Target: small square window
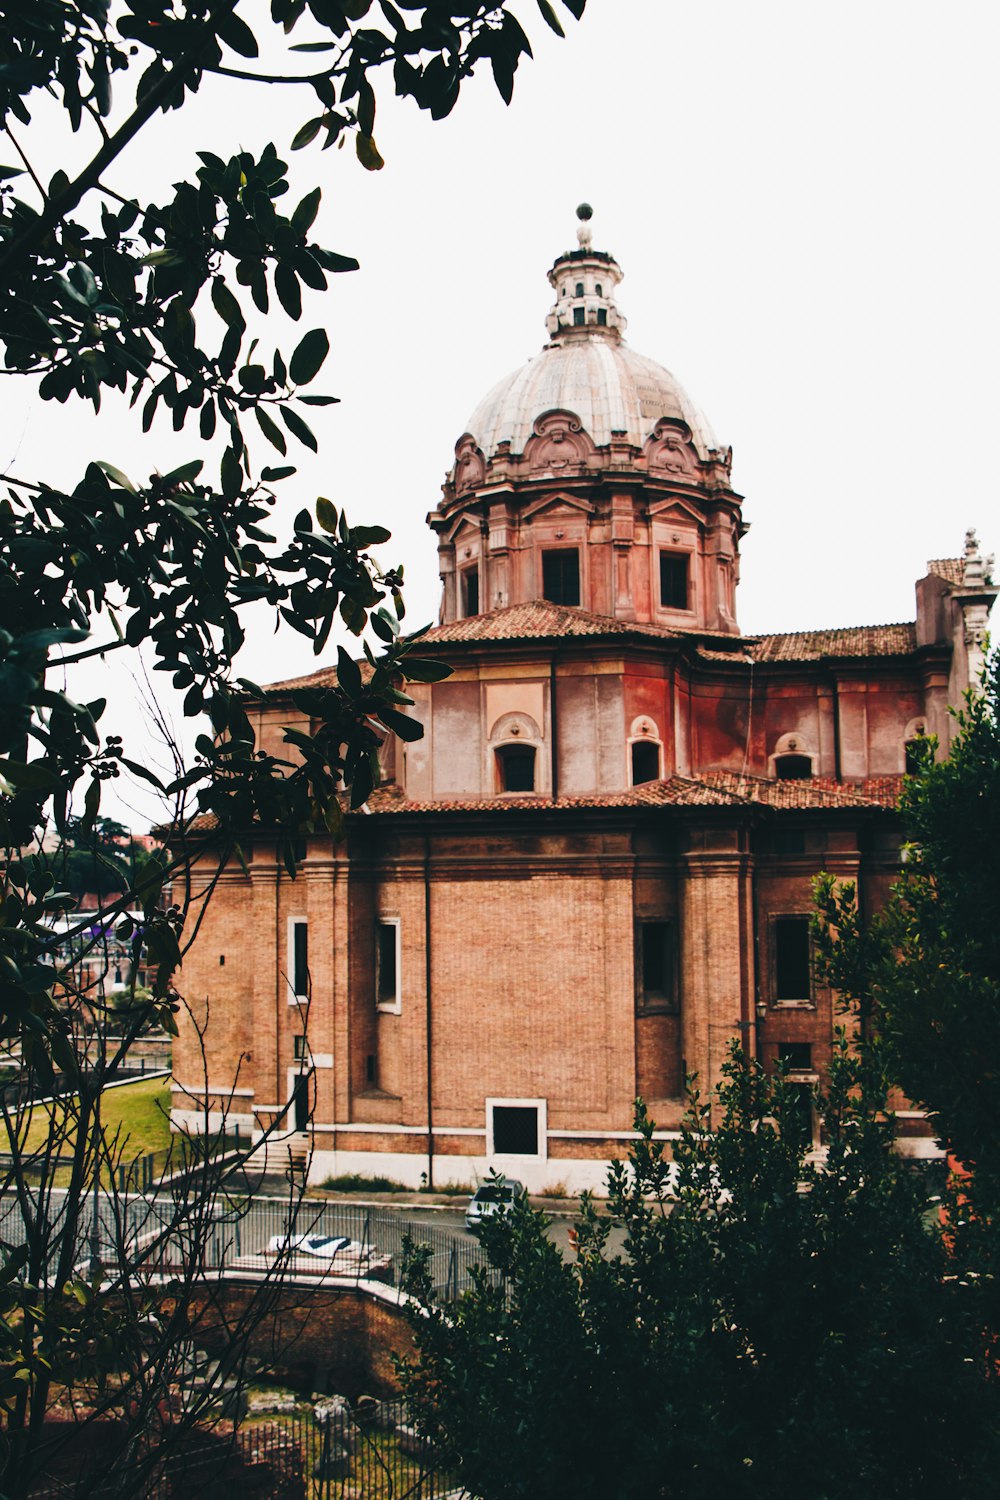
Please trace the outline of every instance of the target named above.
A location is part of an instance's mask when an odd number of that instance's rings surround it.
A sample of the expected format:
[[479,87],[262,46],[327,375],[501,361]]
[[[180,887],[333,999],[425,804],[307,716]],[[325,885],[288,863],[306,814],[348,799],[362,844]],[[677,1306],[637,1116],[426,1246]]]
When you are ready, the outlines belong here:
[[510,744],[499,747],[496,752],[496,756],[499,790],[503,792],[533,792],[535,788],[535,766],[536,752],[534,746],[519,744]]
[[804,915],[775,916],[773,924],[774,998],[776,1002],[811,1000],[811,980],[809,918]]
[[663,608],[685,610],[689,608],[688,595],[688,554],[661,551],[659,559],[660,573],[660,603]]
[[376,999],[379,1006],[395,1007],[399,1005],[399,923],[395,921],[378,921],[376,931]]
[[578,549],[561,548],[542,552],[543,597],[547,601],[561,605],[580,606],[580,564]]
[[810,1072],[812,1068],[812,1059],[811,1044],[803,1042],[778,1042],[777,1047],[778,1061],[783,1064],[789,1072]]
[[536,1106],[493,1106],[493,1149],[495,1154],[538,1156],[538,1110]]

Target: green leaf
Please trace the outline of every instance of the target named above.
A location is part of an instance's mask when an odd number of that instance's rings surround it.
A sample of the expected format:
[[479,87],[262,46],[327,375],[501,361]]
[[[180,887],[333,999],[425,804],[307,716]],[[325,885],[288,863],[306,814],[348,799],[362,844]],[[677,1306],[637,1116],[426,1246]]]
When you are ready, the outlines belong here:
[[317,498],[316,509],[316,515],[321,528],[329,534],[336,535],[338,522],[338,513],[336,507],[327,499],[321,496]]
[[225,451],[222,458],[220,470],[221,487],[223,495],[227,500],[235,499],[242,487],[243,477],[242,467],[234,449],[231,445]]
[[424,683],[432,683],[442,681],[451,675],[454,669],[446,663],[429,659],[412,658],[406,657],[402,661],[401,667],[404,678],[410,681]]
[[284,456],[287,451],[287,445],[283,434],[278,426],[262,407],[256,406],[254,410],[254,415],[263,434],[274,447]]
[[321,189],[317,187],[303,197],[291,215],[291,222],[293,230],[299,235],[303,235],[309,230],[315,219],[321,199]]
[[417,741],[423,737],[424,732],[423,725],[415,719],[387,706],[381,706],[378,711],[378,719],[401,739],[407,742]]
[[306,122],[296,133],[290,146],[293,151],[302,149],[312,141],[318,134],[323,125],[323,117],[316,117]]
[[197,478],[203,467],[204,460],[191,460],[162,476],[160,482],[163,487],[174,486],[191,482]]
[[223,11],[216,22],[217,33],[230,49],[247,58],[255,58],[259,56],[258,45],[254,34],[248,25],[232,11],[227,12]]
[[356,150],[357,158],[365,169],[369,171],[377,171],[383,169],[384,161],[379,152],[374,139],[370,134],[359,133],[356,137]]
[[300,286],[295,272],[288,264],[283,262],[276,267],[274,274],[275,289],[282,306],[287,314],[294,320],[298,320],[302,311]]
[[216,311],[228,327],[243,331],[246,325],[239,302],[227,285],[223,277],[219,276],[213,278],[211,289],[211,300]]
[[338,666],[337,670],[338,682],[348,697],[354,701],[359,699],[363,690],[363,685],[360,667],[346,651],[342,645],[338,649]]
[[565,33],[551,5],[548,0],[537,0],[539,10],[549,27],[560,37],[565,38]]
[[310,428],[298,414],[290,408],[282,406],[279,410],[282,419],[289,431],[305,445],[314,452],[318,451],[318,443]]
[[308,384],[316,375],[324,362],[329,351],[329,339],[324,329],[316,328],[305,334],[292,355],[289,364],[289,375],[293,384],[298,385]]
[[286,466],[270,467],[265,466],[261,471],[261,479],[265,482],[277,482],[295,474],[297,469],[293,466],[287,465]]
[[391,532],[382,526],[371,526],[359,525],[349,529],[349,536],[352,547],[360,550],[372,545],[384,543],[391,539]]
[[101,782],[94,776],[87,788],[84,801],[84,812],[80,825],[82,832],[89,832],[93,827],[100,807],[101,797]]
[[120,470],[106,461],[96,460],[98,466],[122,488],[133,494],[137,494],[137,489],[130,479]]
[[0,775],[20,790],[32,792],[49,792],[61,785],[61,777],[47,761],[41,760],[24,763],[0,758]]

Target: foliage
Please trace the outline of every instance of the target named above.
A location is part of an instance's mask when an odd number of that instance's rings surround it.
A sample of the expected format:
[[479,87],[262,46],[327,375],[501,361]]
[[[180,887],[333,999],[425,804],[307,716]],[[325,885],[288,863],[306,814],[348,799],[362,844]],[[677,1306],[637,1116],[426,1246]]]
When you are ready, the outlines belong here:
[[[5,375],[31,379],[50,408],[82,398],[97,413],[123,397],[146,433],[163,417],[191,440],[191,454],[165,472],[130,476],[98,449],[67,489],[42,474],[0,474],[0,844],[5,851],[0,902],[0,1039],[19,1075],[2,1102],[6,1160],[0,1206],[17,1208],[18,1233],[3,1229],[0,1402],[7,1418],[2,1485],[8,1496],[26,1493],[38,1468],[39,1436],[59,1381],[92,1380],[88,1422],[128,1407],[127,1433],[150,1426],[176,1366],[177,1311],[150,1336],[156,1301],[146,1257],[136,1259],[113,1204],[106,1210],[119,1233],[107,1284],[80,1279],[79,1245],[91,1189],[116,1177],[124,1142],[101,1131],[103,1089],[123,1072],[133,1040],[153,1021],[175,1030],[172,976],[191,937],[188,832],[222,864],[250,825],[272,829],[290,875],[304,833],[342,828],[342,794],[359,807],[377,780],[379,747],[389,731],[408,741],[422,734],[402,684],[439,680],[449,669],[421,657],[403,628],[402,569],[377,562],[370,550],[390,539],[382,526],[354,523],[325,497],[301,508],[287,537],[276,533],[277,486],[295,476],[295,450],[318,448],[309,415],[336,399],[315,387],[330,347],[326,328],[304,319],[309,300],[357,262],[315,239],[319,186],[291,202],[288,162],[276,144],[235,152],[227,141],[208,142],[165,193],[131,196],[115,184],[115,166],[158,114],[179,109],[219,77],[238,83],[250,112],[272,88],[308,101],[291,150],[352,140],[365,168],[382,166],[374,135],[378,79],[437,119],[449,113],[477,64],[488,65],[505,100],[530,42],[506,4],[424,0],[271,0],[269,14],[237,0],[36,0],[4,7],[0,24],[0,121],[11,155],[0,173],[0,337]],[[76,702],[65,674],[85,658],[143,653],[143,667],[183,695],[183,715],[209,718],[189,764],[174,745],[174,774],[160,777],[142,752],[101,731],[105,701]],[[247,608],[263,609],[323,652],[336,628],[365,641],[356,652],[338,647],[335,681],[293,696],[308,730],[287,730],[281,754],[260,749],[252,723],[266,696],[235,669]],[[73,914],[83,847],[93,849],[105,783],[125,772],[163,796],[167,847],[122,869],[107,847],[99,853],[109,877],[98,919]],[[54,1088],[62,1073],[72,1097],[24,1168],[30,1096]],[[179,1201],[163,1233],[183,1234],[195,1250],[213,1225],[213,1192],[203,1190]],[[129,954],[127,994],[115,993],[112,1040],[105,987],[111,939]],[[276,310],[301,327],[290,350],[273,347],[265,316]],[[115,1457],[117,1494],[140,1484],[141,1468],[128,1449]],[[70,1189],[51,1218],[57,1161],[69,1156]],[[550,0],[538,0],[545,22],[561,29]],[[578,18],[585,0],[563,0]],[[233,114],[217,110],[220,135]]]
[[817,936],[828,979],[874,1023],[889,1049],[895,1076],[909,1098],[929,1109],[938,1133],[956,1157],[974,1172],[979,1186],[1000,1208],[1000,1142],[996,1127],[1000,1103],[1000,848],[1000,659],[996,659],[980,693],[970,695],[958,718],[958,734],[947,759],[937,762],[929,741],[920,774],[909,781],[900,801],[906,839],[905,862],[885,910],[866,925],[855,908],[853,887],[838,889],[827,879],[820,885]]
[[[926,1190],[891,1148],[894,1124],[886,1108],[886,1077],[877,1045],[853,1053],[841,1035],[827,1092],[816,1101],[828,1142],[826,1161],[818,1166],[797,1127],[796,1087],[734,1050],[719,1092],[721,1124],[709,1131],[707,1106],[694,1093],[672,1166],[640,1102],[630,1160],[612,1168],[607,1216],[585,1197],[577,1263],[565,1263],[545,1233],[545,1218],[522,1205],[506,1220],[483,1226],[488,1265],[479,1271],[474,1290],[447,1314],[435,1305],[419,1262],[412,1273],[420,1304],[412,1319],[420,1359],[404,1372],[408,1398],[468,1492],[493,1500],[540,1494],[763,1497],[794,1490],[807,1497],[911,1496],[938,1492],[992,1494],[998,1454],[995,1400],[973,1296],[926,1211]],[[612,1225],[625,1231],[623,1252],[608,1248]]]
[[348,1192],[372,1192],[393,1193],[405,1191],[404,1185],[396,1180],[381,1175],[367,1175],[359,1173],[347,1173],[325,1179],[321,1186],[331,1191]]

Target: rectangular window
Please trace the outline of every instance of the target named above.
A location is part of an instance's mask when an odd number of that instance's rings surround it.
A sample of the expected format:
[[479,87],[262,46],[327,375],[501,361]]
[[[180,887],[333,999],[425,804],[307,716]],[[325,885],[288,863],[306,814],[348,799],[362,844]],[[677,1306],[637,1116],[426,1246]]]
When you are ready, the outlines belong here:
[[810,1001],[811,995],[809,918],[804,915],[774,917],[773,926],[774,996],[775,1002]]
[[495,1154],[504,1154],[538,1156],[538,1110],[536,1106],[494,1106],[492,1114],[493,1132],[493,1149]]
[[502,792],[535,792],[535,767],[536,751],[534,746],[520,744],[510,744],[499,747],[496,751],[498,789]]
[[292,995],[296,999],[309,999],[308,925],[306,920],[292,919],[290,936],[291,982]]
[[302,1061],[307,1060],[309,1055],[306,1037],[302,1034],[296,1034],[293,1038],[293,1056],[296,1061]]
[[580,606],[580,573],[579,552],[575,549],[563,549],[543,551],[542,558],[543,582],[543,596],[545,600],[561,605]]
[[400,925],[397,920],[382,920],[377,923],[376,936],[376,997],[378,1006],[398,1009],[400,1002],[399,977],[399,945]]
[[685,610],[689,608],[688,566],[688,554],[661,551],[659,556],[660,574],[660,603],[663,608]]
[[479,574],[478,567],[470,567],[463,570],[461,577],[463,618],[476,616],[480,613],[479,596]]
[[673,1010],[675,1005],[674,961],[672,925],[664,920],[640,921],[637,926],[637,999],[641,1008]]
[[812,1066],[811,1044],[803,1042],[778,1042],[777,1047],[778,1061],[784,1064],[789,1072],[811,1072]]

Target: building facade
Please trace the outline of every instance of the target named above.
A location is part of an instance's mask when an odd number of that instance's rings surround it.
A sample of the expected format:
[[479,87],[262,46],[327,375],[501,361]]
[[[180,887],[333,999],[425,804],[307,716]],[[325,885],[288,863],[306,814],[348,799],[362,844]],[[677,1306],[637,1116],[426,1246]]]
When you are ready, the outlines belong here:
[[[309,1145],[313,1180],[348,1171],[387,1175],[412,1185],[470,1180],[497,1166],[533,1187],[601,1188],[609,1159],[624,1152],[639,1094],[668,1140],[680,1124],[686,1074],[710,1090],[735,1038],[771,1066],[783,1058],[807,1094],[828,1064],[837,1007],[810,972],[811,881],[821,869],[854,883],[866,909],[883,901],[900,856],[895,802],[915,739],[933,733],[945,754],[954,726],[947,710],[978,677],[994,587],[972,531],[960,557],[932,562],[916,585],[915,621],[754,637],[740,634],[735,611],[744,520],[727,450],[669,372],[629,348],[615,297],[622,272],[581,221],[577,243],[548,272],[554,295],[544,350],[487,394],[467,423],[430,524],[438,540],[444,604],[427,650],[455,668],[446,682],[411,688],[424,739],[384,745],[384,781],[340,841],[310,835],[293,881],[265,834],[248,839],[249,863],[224,870],[183,970],[181,987],[205,1044],[189,1021],[176,1046],[174,1121],[187,1129],[228,1118],[254,1131],[272,1126]],[[268,749],[298,720],[290,693],[335,678],[332,669],[274,685],[257,727]],[[902,1124],[920,1152],[920,1121]]]

